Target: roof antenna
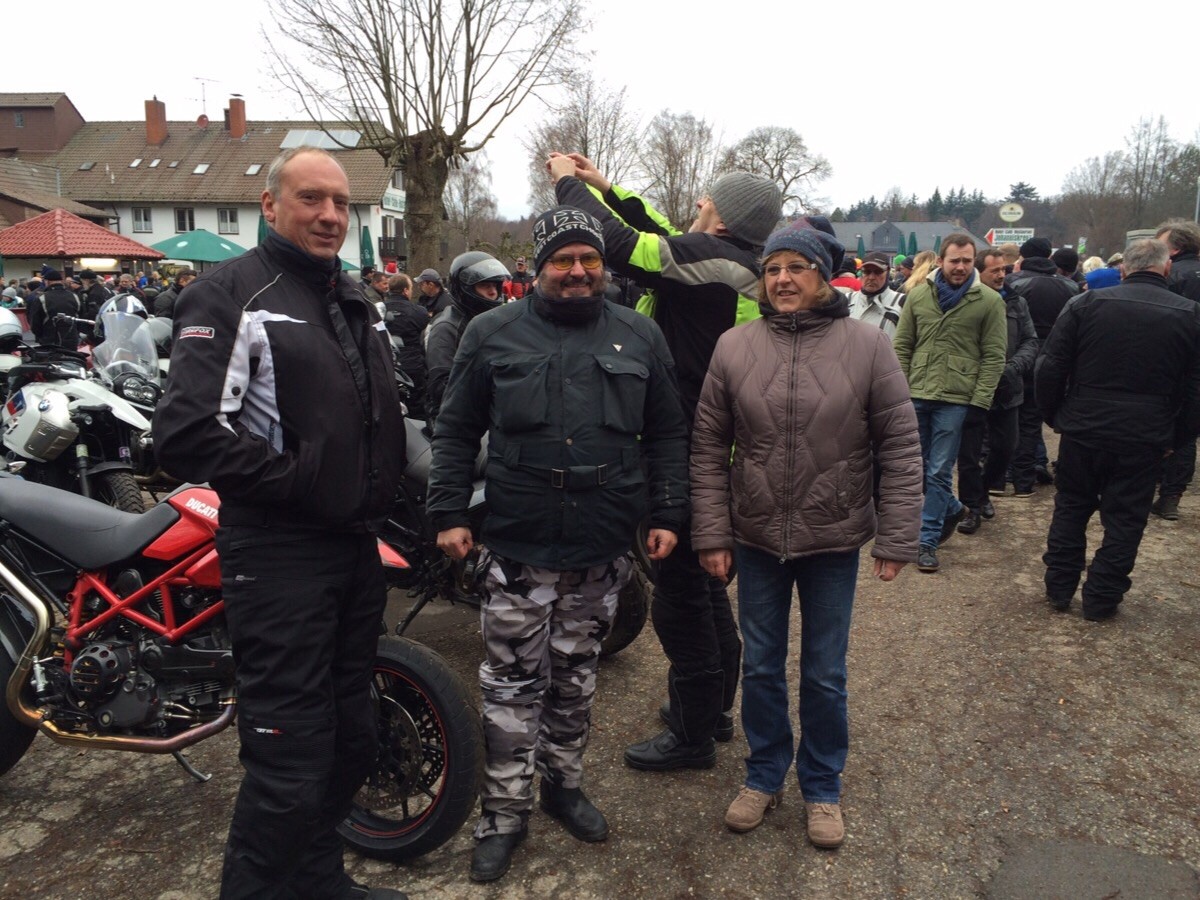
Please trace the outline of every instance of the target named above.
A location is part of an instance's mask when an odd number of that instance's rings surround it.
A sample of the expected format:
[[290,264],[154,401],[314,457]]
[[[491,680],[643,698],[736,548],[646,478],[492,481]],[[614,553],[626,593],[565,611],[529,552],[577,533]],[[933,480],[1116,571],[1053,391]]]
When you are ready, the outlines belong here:
[[207,117],[206,100],[206,83],[217,83],[216,79],[207,78],[198,76],[193,76],[193,79],[201,83],[201,92],[202,114]]

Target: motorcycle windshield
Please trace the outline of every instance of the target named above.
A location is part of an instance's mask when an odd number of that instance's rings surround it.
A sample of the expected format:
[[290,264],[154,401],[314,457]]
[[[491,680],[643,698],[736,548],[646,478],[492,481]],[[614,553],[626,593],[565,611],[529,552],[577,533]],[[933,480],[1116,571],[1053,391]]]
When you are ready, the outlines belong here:
[[159,373],[158,358],[152,333],[145,318],[135,314],[124,312],[107,312],[99,318],[104,341],[92,349],[93,369],[110,385],[122,374],[134,372],[153,384],[157,384]]

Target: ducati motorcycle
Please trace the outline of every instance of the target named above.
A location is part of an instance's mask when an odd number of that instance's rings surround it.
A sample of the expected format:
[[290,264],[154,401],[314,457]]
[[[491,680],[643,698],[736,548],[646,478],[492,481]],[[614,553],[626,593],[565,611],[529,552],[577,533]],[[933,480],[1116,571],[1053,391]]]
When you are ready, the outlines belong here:
[[[487,566],[487,550],[477,544],[464,560],[452,560],[437,547],[437,534],[424,509],[431,458],[430,442],[420,421],[406,417],[408,463],[400,496],[379,538],[410,563],[407,568],[392,567],[387,570],[391,587],[405,589],[415,602],[395,630],[401,636],[423,608],[437,597],[479,610],[484,599],[482,582]],[[631,578],[619,594],[617,610],[609,631],[601,646],[601,656],[611,656],[631,644],[641,632],[647,619],[653,587],[649,577],[652,567],[644,549],[646,536],[644,527],[636,534],[630,554],[633,562]],[[475,464],[473,490],[468,511],[472,533],[479,536],[487,513],[484,477],[487,459],[486,438]]]
[[[78,495],[0,474],[0,683],[6,686],[6,703],[0,707],[0,776],[16,765],[39,732],[59,743],[96,749],[172,755],[196,780],[208,780],[179,752],[229,727],[236,715],[234,665],[221,591],[220,564],[214,542],[219,513],[218,495],[204,487],[184,486],[142,514],[129,514]],[[381,636],[373,665],[372,694],[379,737],[379,755],[339,833],[359,853],[395,861],[410,860],[439,846],[457,832],[475,806],[483,753],[479,716],[464,685],[440,656],[408,639]],[[381,543],[382,564],[395,569],[409,568],[408,561]]]

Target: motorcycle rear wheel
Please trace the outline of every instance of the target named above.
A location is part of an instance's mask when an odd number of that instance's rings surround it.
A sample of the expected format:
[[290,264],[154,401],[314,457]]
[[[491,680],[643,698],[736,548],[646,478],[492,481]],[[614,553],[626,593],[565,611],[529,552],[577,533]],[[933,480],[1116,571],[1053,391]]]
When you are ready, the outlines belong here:
[[[38,731],[19,722],[4,703],[0,701],[0,776],[5,774],[22,758]],[[9,680],[15,668],[15,663],[6,652],[0,651],[0,688],[6,688]]]
[[475,808],[483,763],[483,741],[479,715],[463,682],[438,654],[408,639],[384,637],[379,642],[373,673],[372,696],[376,706],[380,745],[375,767],[357,796],[350,814],[338,829],[345,842],[361,855],[402,863],[434,850],[455,835]]
[[122,511],[139,514],[145,512],[145,505],[140,488],[133,473],[128,471],[107,471],[93,477],[94,499]]

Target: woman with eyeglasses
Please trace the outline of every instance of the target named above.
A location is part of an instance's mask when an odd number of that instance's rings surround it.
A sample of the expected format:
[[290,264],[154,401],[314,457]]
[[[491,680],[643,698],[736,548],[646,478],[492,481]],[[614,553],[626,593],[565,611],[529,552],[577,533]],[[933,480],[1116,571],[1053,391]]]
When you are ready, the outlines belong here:
[[[829,284],[830,274],[845,251],[833,237],[801,222],[772,233],[765,246],[760,290],[762,318],[726,332],[716,345],[697,408],[691,454],[694,545],[707,572],[722,581],[737,571],[739,619],[743,639],[742,720],[749,748],[746,781],[728,809],[724,822],[735,832],[751,831],[779,802],[789,768],[794,762],[806,810],[808,839],[817,847],[834,848],[842,844],[841,777],[849,746],[846,682],[846,655],[861,547],[873,540],[874,576],[889,582],[917,556],[922,496],[922,467],[916,420],[906,381],[887,337],[876,327],[848,317],[848,299]],[[799,747],[795,746],[789,714],[786,672],[790,612],[794,588],[800,599]],[[878,511],[873,500],[873,456],[882,470]]]

